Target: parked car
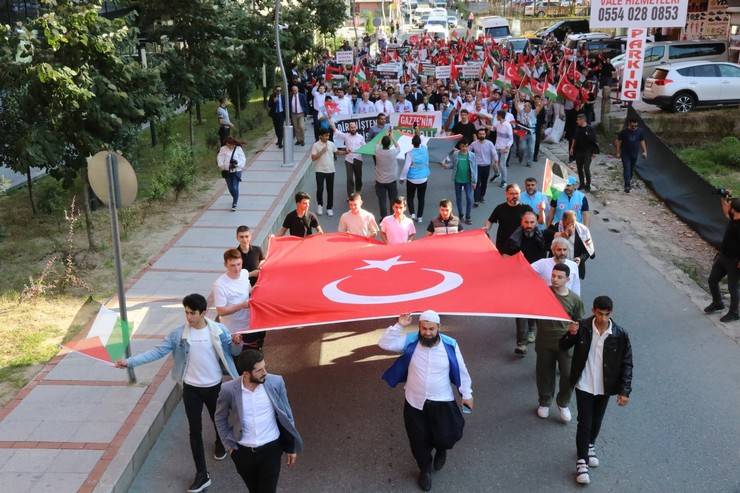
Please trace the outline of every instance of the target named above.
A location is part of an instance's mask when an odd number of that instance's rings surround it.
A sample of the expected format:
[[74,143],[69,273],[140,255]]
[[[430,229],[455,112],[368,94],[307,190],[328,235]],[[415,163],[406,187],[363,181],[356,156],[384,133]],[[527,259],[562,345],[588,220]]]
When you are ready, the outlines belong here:
[[581,20],[564,20],[556,22],[544,29],[537,31],[536,35],[541,38],[544,38],[552,34],[560,41],[562,42],[569,33],[576,34],[590,32],[588,19],[583,19]]
[[505,40],[504,46],[512,53],[516,54],[521,53],[526,53],[529,46],[530,39],[526,38],[513,38],[513,37]]
[[457,26],[457,21],[458,23],[456,16],[451,15],[447,17],[448,28],[453,29]]
[[668,65],[661,65],[654,69],[651,76],[646,80],[643,95],[643,102],[657,106],[664,110],[682,113],[688,112],[699,106],[727,106],[740,104],[740,65],[735,63],[705,62],[680,62]]
[[581,34],[568,35],[564,46],[574,50],[584,48],[592,55],[603,54],[605,57],[610,58],[617,56],[623,53],[626,42],[620,39],[612,38],[607,34],[603,33],[585,33]]
[[497,42],[501,42],[501,40],[510,36],[511,34],[510,28],[507,19],[497,16],[490,16],[477,19],[477,32],[486,36],[489,36]]
[[560,0],[538,0],[535,2],[524,7],[524,16],[533,16],[542,17],[549,16],[553,17],[558,16],[565,16],[569,14],[571,10],[569,6],[562,6]]
[[[726,40],[704,40],[702,41],[677,41],[655,42],[647,45],[644,56],[643,77],[643,84],[657,66],[687,61],[701,61],[724,62],[729,61],[729,52]],[[624,55],[613,58],[611,62],[615,70],[615,76],[621,81],[624,64]]]

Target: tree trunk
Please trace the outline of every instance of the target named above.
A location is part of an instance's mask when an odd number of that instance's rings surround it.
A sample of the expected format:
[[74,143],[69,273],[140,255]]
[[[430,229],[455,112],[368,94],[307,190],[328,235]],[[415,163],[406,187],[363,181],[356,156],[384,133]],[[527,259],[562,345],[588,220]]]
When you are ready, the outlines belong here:
[[192,149],[194,146],[194,132],[193,119],[192,104],[188,104],[189,124],[189,135],[190,145]]
[[32,184],[31,169],[29,165],[26,172],[27,185],[29,196],[30,203],[32,211],[32,215],[36,216],[36,209],[33,197]]
[[196,112],[196,116],[197,124],[202,126],[203,122],[201,110],[201,106],[200,102],[197,102],[195,106]]
[[90,203],[89,186],[85,172],[81,177],[82,187],[83,209],[87,236],[89,248],[90,251],[96,251],[97,247],[94,236],[94,226],[92,221]]
[[[236,80],[236,97],[235,114],[235,118],[238,122],[240,117],[241,105],[241,92],[240,81],[238,77]],[[241,134],[241,128],[240,130],[240,136]]]

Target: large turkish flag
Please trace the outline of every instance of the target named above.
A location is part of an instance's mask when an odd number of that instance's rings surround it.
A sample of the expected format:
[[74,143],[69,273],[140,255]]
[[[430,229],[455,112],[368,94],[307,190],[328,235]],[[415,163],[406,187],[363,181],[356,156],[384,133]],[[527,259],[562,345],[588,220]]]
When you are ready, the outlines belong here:
[[481,229],[456,234],[429,237],[401,245],[387,245],[357,236],[340,233],[313,235],[306,238],[284,237],[271,239],[267,260],[262,269],[250,301],[251,315],[250,330],[273,329],[388,317],[431,309],[443,314],[539,318],[570,320],[568,316],[547,285],[533,270],[521,254],[511,257],[501,256]]

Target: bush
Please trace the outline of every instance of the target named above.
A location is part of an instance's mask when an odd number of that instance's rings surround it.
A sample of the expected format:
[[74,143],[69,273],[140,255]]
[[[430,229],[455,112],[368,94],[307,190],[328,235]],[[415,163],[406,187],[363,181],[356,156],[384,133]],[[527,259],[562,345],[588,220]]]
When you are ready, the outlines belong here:
[[61,216],[67,205],[67,193],[60,182],[54,179],[48,179],[43,181],[43,186],[40,187],[36,194],[37,207],[40,213],[55,216]]
[[157,201],[161,201],[165,199],[170,190],[170,177],[167,169],[162,169],[154,176],[149,186],[148,198]]
[[188,188],[194,183],[196,176],[196,167],[191,149],[186,145],[180,143],[176,143],[168,148],[163,161],[164,168],[168,171],[170,188],[175,191],[175,200],[177,201],[180,194]]
[[691,167],[698,167],[707,170],[712,170],[719,171],[721,167],[725,167],[740,171],[740,141],[737,137],[729,136],[722,139],[719,144],[713,144],[705,146],[693,148],[687,148],[679,151],[679,157]]

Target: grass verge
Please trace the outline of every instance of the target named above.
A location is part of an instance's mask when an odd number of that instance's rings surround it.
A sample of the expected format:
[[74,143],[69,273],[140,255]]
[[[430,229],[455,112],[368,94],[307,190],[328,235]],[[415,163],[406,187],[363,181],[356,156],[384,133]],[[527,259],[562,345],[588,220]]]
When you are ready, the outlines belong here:
[[[71,338],[94,317],[100,304],[114,294],[115,284],[110,234],[110,222],[107,209],[101,208],[93,212],[94,235],[98,245],[97,251],[89,251],[83,222],[80,218],[71,236],[62,211],[69,208],[74,191],[62,189],[56,179],[45,177],[34,183],[34,194],[41,213],[32,214],[26,188],[17,189],[0,198],[0,265],[3,274],[0,278],[0,406],[33,376],[34,370],[57,354],[60,343]],[[195,145],[193,149],[196,176],[194,183],[175,200],[173,192],[158,200],[148,199],[155,178],[162,170],[170,146],[188,144],[189,114],[176,115],[160,132],[160,145],[151,147],[149,130],[142,130],[137,147],[127,156],[136,170],[139,183],[139,197],[133,205],[120,212],[124,276],[128,277],[139,271],[203,206],[222,182],[215,161],[218,143],[216,134],[215,103],[203,105],[204,122],[195,125]],[[243,131],[240,137],[247,141],[246,153],[258,146],[271,125],[259,99],[253,99],[237,124]],[[87,285],[86,289],[71,286],[63,287],[65,279],[63,259],[70,255],[75,275]],[[29,277],[50,290],[19,303],[23,288],[29,285]],[[42,279],[45,268],[49,275]]]
[[717,143],[696,147],[690,147],[679,150],[678,155],[685,163],[715,187],[729,189],[740,193],[740,140],[733,136],[727,136]]

